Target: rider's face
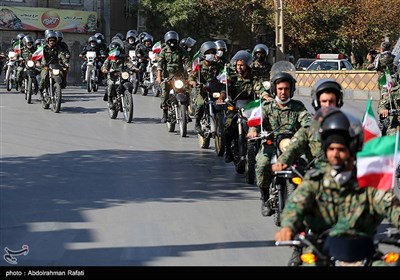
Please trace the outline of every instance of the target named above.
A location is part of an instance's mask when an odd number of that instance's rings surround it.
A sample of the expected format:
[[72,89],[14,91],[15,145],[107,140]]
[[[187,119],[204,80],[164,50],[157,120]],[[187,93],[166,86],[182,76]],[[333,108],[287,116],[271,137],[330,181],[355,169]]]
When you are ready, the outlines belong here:
[[336,107],[337,102],[335,93],[329,92],[325,92],[321,94],[319,98],[319,102],[321,107]]
[[343,144],[335,143],[331,143],[327,149],[326,154],[326,156],[330,165],[335,165],[340,166],[344,164],[345,162],[349,160],[350,156],[350,152],[348,147],[347,147]]
[[51,37],[48,41],[48,43],[50,47],[54,47],[56,44],[57,40],[52,38]]
[[276,94],[279,99],[284,102],[290,98],[290,93],[291,87],[290,83],[286,81],[283,81],[276,84]]
[[236,67],[237,73],[241,74],[242,75],[247,72],[247,67],[246,63],[242,60],[238,60],[236,63]]

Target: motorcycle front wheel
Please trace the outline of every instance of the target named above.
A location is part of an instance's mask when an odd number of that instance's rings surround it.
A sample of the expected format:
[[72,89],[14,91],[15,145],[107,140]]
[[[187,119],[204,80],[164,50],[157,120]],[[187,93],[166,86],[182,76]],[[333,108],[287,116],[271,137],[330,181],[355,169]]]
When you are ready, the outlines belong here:
[[215,137],[214,139],[215,143],[215,150],[217,155],[219,156],[223,156],[225,151],[225,142],[223,136],[223,122],[221,116],[216,115],[215,122],[216,126]]
[[255,180],[255,173],[256,155],[256,151],[255,144],[253,143],[248,143],[247,148],[247,152],[245,168],[246,182],[249,184],[254,184]]
[[32,92],[33,90],[32,85],[32,81],[31,77],[28,77],[28,80],[25,88],[26,94],[27,103],[30,104],[32,103]]
[[55,113],[59,113],[61,108],[61,102],[62,96],[61,89],[61,85],[57,83],[54,83],[53,88],[53,95],[51,98],[52,107],[52,111]]
[[11,71],[10,67],[8,67],[6,73],[5,80],[7,91],[11,91],[12,87],[11,75]]
[[89,92],[89,94],[92,90],[92,82],[90,77],[91,75],[90,76],[91,71],[89,70],[87,70],[86,73],[85,77],[87,85],[87,92]]
[[186,137],[187,133],[187,105],[185,104],[180,104],[179,107],[179,112],[180,116],[179,117],[179,121],[180,133],[181,137]]
[[127,90],[125,90],[124,93],[122,100],[122,104],[124,117],[125,121],[128,123],[132,122],[133,116],[134,105],[133,104],[133,98],[131,93]]

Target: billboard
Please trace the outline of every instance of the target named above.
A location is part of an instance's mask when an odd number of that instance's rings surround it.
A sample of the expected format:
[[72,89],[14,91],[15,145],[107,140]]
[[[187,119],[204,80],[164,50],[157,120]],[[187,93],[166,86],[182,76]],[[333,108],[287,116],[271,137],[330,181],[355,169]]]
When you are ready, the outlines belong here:
[[84,33],[95,32],[97,27],[97,13],[91,11],[69,10],[56,9],[46,8],[18,7],[0,6],[0,29],[7,30],[21,30],[42,31],[48,29],[65,32],[80,33]]

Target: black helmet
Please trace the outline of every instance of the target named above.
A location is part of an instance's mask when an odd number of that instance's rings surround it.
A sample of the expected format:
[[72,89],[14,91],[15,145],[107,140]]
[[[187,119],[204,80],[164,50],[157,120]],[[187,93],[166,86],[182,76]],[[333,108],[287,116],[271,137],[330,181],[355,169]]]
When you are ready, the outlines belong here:
[[42,39],[36,39],[34,43],[34,44],[36,47],[42,44]]
[[97,38],[94,36],[90,36],[88,39],[88,44],[93,43],[91,42],[95,42],[97,45]]
[[63,33],[60,31],[55,31],[55,32],[57,35],[58,42],[61,42],[63,39]]
[[331,141],[344,141],[343,145],[344,144],[348,147],[352,156],[355,156],[357,152],[362,149],[364,137],[362,125],[360,120],[354,116],[337,108],[330,108],[326,114],[322,118],[320,123],[319,132],[321,136],[321,145],[325,153],[330,144],[334,142]]
[[57,40],[57,33],[56,35],[55,31],[49,30],[51,31],[48,31],[45,37],[45,40],[48,42],[50,38],[53,38]]
[[217,50],[223,50],[225,52],[227,51],[227,47],[226,43],[222,40],[217,40],[218,41],[215,41],[216,46],[217,44]]
[[18,41],[19,40],[22,40],[26,35],[23,33],[19,33],[17,36]]
[[117,35],[116,33],[114,37],[118,37],[119,39],[123,41],[125,39],[123,34],[121,33],[117,33]]
[[123,47],[120,42],[116,41],[112,41],[109,46],[109,50],[116,49],[121,51],[123,48]]
[[46,39],[47,34],[50,32],[56,32],[54,30],[48,29],[44,31],[44,35]]
[[151,41],[149,42],[153,43],[153,36],[149,35],[151,34],[147,34],[143,37],[142,42],[143,43],[147,41]]
[[100,43],[105,43],[105,39],[104,35],[100,33],[96,33],[94,36],[96,37],[99,42],[100,39]]
[[200,48],[201,57],[205,57],[206,52],[210,51],[211,49],[213,52],[213,54],[216,54],[217,50],[217,45],[212,41],[207,41],[203,43]]
[[141,32],[140,34],[139,32],[138,38],[140,43],[143,43],[143,40],[146,35],[148,35],[148,33],[146,32]]
[[273,96],[276,96],[276,84],[281,82],[286,81],[290,83],[291,87],[290,99],[291,98],[292,98],[296,89],[296,79],[290,74],[286,72],[278,72],[278,73],[274,75],[271,79],[271,92]]
[[135,30],[128,30],[128,32],[126,34],[126,40],[127,42],[129,38],[134,38],[136,41],[136,39],[138,35],[137,31]]
[[180,42],[180,44],[179,44],[181,48],[183,48],[187,50],[191,48],[195,45],[197,41],[194,39],[190,37],[185,37],[187,38],[183,38]]
[[264,54],[266,58],[266,56],[268,56],[269,51],[268,47],[264,44],[257,44],[254,48],[252,52],[253,57],[255,57],[255,54],[260,52]]
[[165,33],[164,37],[164,41],[167,43],[168,41],[173,40],[179,41],[179,36],[177,32],[173,31],[167,31],[169,32]]
[[[23,37],[23,44],[29,48],[31,48],[33,46],[34,42],[34,40],[32,36],[30,35],[26,35],[28,36]],[[28,43],[31,43],[29,46]]]
[[242,60],[245,61],[246,65],[250,68],[252,67],[252,57],[250,53],[248,51],[244,50],[239,50],[232,58],[230,62],[232,65],[236,65],[236,63],[238,60]]
[[317,110],[321,107],[320,104],[319,98],[322,93],[327,91],[335,93],[336,97],[336,106],[340,108],[341,107],[343,106],[343,91],[341,85],[333,79],[322,79],[318,81],[317,81],[312,89],[311,93],[312,101],[312,105],[315,110]]

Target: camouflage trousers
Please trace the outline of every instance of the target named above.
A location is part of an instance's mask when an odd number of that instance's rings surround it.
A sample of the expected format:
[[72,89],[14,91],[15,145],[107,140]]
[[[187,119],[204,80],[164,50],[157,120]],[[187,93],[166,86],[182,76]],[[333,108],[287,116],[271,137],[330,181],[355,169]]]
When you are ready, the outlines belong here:
[[160,108],[163,109],[168,109],[167,100],[168,102],[169,97],[169,93],[172,88],[172,85],[169,83],[163,82],[160,84],[161,92],[161,101]]
[[273,156],[275,151],[275,147],[273,146],[269,146],[265,144],[262,144],[259,151],[256,156],[256,167],[255,165],[256,178],[257,186],[261,189],[268,189],[272,179],[271,159]]

